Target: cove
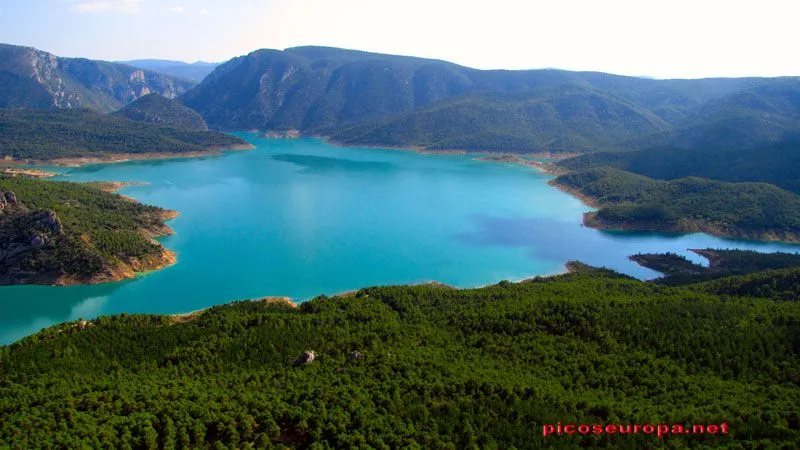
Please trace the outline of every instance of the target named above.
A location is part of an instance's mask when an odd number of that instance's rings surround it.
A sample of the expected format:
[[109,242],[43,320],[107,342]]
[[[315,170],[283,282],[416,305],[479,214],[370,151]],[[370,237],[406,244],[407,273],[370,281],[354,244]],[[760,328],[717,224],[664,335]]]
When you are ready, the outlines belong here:
[[255,145],[255,150],[230,152],[214,157],[133,162],[72,168],[43,168],[64,174],[56,179],[75,181],[116,181],[148,183],[123,189],[121,193],[150,204],[179,211],[182,215],[168,224],[177,232],[161,242],[179,255],[177,265],[130,281],[96,286],[52,287],[26,286],[0,287],[0,345],[8,344],[56,323],[118,313],[183,313],[231,301],[275,295],[302,301],[368,286],[438,281],[459,287],[471,287],[562,272],[568,259],[608,267],[644,279],[658,275],[626,259],[632,253],[673,251],[699,262],[704,261],[687,248],[737,248],[764,251],[798,251],[800,246],[728,240],[702,234],[676,236],[648,233],[605,232],[582,227],[581,216],[588,208],[578,200],[546,184],[550,177],[525,166],[478,161],[468,155],[423,155],[408,151],[335,147],[317,139],[264,139],[248,133],[237,133]]

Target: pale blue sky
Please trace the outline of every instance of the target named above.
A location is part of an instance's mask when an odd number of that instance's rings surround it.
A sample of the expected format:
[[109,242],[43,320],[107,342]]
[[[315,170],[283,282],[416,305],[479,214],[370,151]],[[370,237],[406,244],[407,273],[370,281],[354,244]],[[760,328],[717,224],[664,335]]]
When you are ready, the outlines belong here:
[[60,55],[112,60],[146,58],[221,61],[261,48],[283,48],[299,45],[324,45],[443,59],[472,67],[517,69],[551,67],[659,77],[752,76],[800,75],[800,60],[797,56],[799,2],[795,0],[550,0],[227,0],[0,0],[0,42],[32,46]]

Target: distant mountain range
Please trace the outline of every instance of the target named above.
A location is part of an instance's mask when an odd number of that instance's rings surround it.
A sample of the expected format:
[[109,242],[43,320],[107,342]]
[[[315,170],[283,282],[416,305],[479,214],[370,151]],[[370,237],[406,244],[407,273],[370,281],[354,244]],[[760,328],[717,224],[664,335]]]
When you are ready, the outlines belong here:
[[799,93],[797,78],[766,79],[762,78],[680,80],[660,80],[587,72],[574,72],[555,70],[483,71],[434,60],[321,47],[301,47],[284,50],[259,50],[221,65],[200,84],[182,97],[186,105],[198,111],[214,129],[299,130],[304,133],[328,136],[343,143],[358,144],[416,146],[431,149],[447,149],[566,152],[584,152],[602,150],[633,150],[675,143],[698,146],[712,143],[743,145],[780,141],[796,127],[791,101],[761,104],[763,110],[753,111],[748,102],[756,95],[791,98],[791,93]]
[[[62,58],[30,48],[1,45],[0,50],[0,108],[90,108],[108,113],[140,100],[116,113],[130,119],[185,129],[252,130],[283,132],[293,130],[350,145],[405,146],[436,150],[460,150],[530,153],[538,152],[591,154],[560,163],[561,169],[574,170],[609,166],[660,179],[696,176],[728,181],[763,181],[800,193],[800,77],[682,80],[660,80],[592,72],[573,72],[558,70],[476,70],[443,61],[324,47],[300,47],[283,50],[259,50],[221,64],[147,60],[129,61],[142,69],[118,63]],[[175,72],[174,68],[197,70],[193,79],[205,78],[193,88],[189,80],[155,72],[161,71],[188,78],[188,72]],[[180,102],[167,101],[180,96]]]
[[104,112],[111,112],[147,94],[155,92],[169,98],[175,98],[186,92],[193,85],[189,81],[166,75],[121,64],[77,58],[63,58],[32,48],[0,44],[0,108],[90,108]]
[[[324,47],[300,47],[283,50],[259,50],[221,64],[150,60],[129,61],[125,64],[62,58],[30,48],[2,45],[0,51],[0,108],[91,108],[105,113],[119,109],[148,94],[157,93],[168,99],[180,97],[183,104],[197,112],[210,128],[225,130],[299,131],[307,135],[321,135],[346,144],[410,146],[434,150],[455,149],[479,151],[576,153],[630,151],[645,151],[656,148],[701,149],[756,149],[793,142],[800,132],[800,78],[754,78],[682,80],[661,80],[596,73],[555,70],[476,70],[443,61]],[[151,123],[172,123],[172,112],[186,119],[190,114],[166,108],[164,103],[151,112]],[[193,89],[191,80],[203,80]],[[201,123],[194,117],[195,128]]]
[[140,59],[142,60],[120,61],[118,63],[129,65],[135,67],[165,74],[184,79],[196,83],[200,82],[217,67],[221,63],[212,63],[199,61],[194,63],[188,63],[180,61],[176,61],[153,59]]

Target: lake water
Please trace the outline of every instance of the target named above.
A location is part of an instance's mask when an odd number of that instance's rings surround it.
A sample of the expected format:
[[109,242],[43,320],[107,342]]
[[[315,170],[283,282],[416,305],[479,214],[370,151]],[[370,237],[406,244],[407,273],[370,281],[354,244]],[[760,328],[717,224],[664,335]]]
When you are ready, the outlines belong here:
[[120,313],[183,313],[230,301],[274,295],[306,300],[320,294],[333,294],[372,285],[416,283],[435,280],[462,288],[562,272],[566,261],[576,259],[593,265],[606,266],[645,279],[658,275],[627,260],[628,255],[640,252],[678,252],[700,262],[705,260],[685,250],[692,248],[745,248],[766,251],[799,251],[799,246],[725,240],[698,233],[681,237],[644,233],[612,233],[583,228],[580,217],[588,208],[578,200],[545,184],[551,178],[525,166],[477,161],[465,155],[422,155],[407,151],[334,147],[316,139],[268,140],[240,134],[258,147],[254,150],[204,158],[139,162],[60,169],[64,180],[144,182],[148,185],[123,188],[122,193],[147,203],[179,211],[182,215],[169,223],[176,235],[162,239],[164,245],[178,253],[178,265],[130,281],[97,286],[55,287],[28,286],[0,288],[0,344],[6,344],[60,322]]

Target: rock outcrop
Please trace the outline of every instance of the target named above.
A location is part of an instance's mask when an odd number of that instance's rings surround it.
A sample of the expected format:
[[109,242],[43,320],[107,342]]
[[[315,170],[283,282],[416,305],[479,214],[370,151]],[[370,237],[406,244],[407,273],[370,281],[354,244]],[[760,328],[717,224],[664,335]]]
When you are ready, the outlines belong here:
[[77,58],[60,58],[49,53],[32,48],[0,44],[0,81],[9,88],[0,93],[0,107],[23,108],[59,108],[63,109],[90,108],[105,112],[113,111],[148,93],[156,92],[168,98],[176,98],[189,90],[193,83],[178,78],[121,64]]
[[297,358],[294,364],[298,366],[306,365],[310,364],[315,360],[317,355],[314,351],[305,351]]

